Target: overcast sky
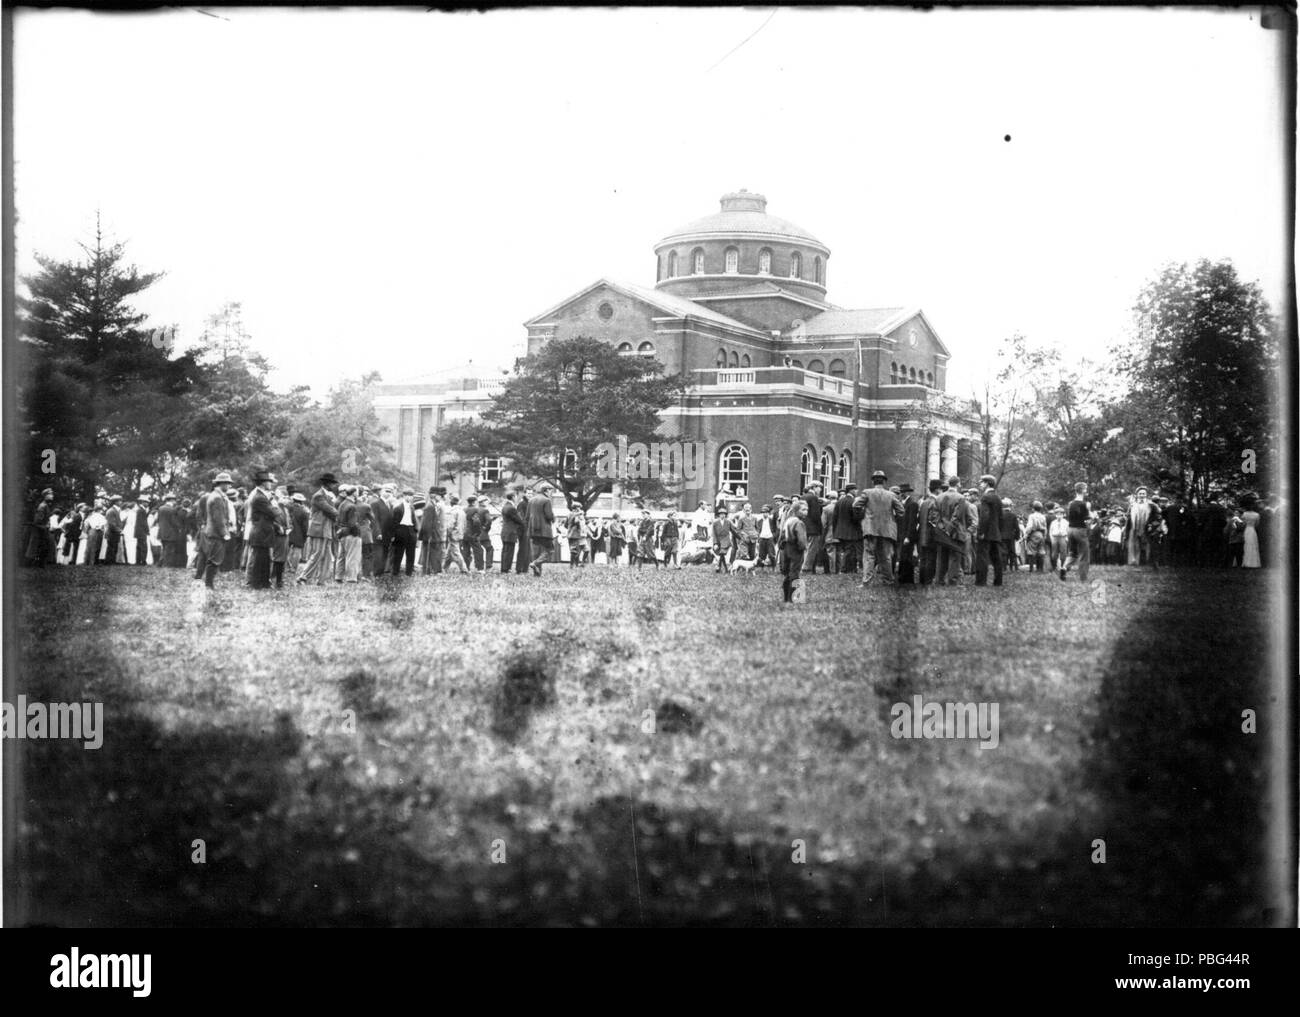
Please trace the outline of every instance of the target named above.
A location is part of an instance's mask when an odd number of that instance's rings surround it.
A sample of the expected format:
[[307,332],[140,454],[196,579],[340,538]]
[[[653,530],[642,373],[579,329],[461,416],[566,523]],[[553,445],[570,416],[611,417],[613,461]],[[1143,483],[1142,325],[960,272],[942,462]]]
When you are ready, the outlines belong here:
[[18,272],[33,270],[32,252],[71,258],[92,233],[96,210],[136,264],[168,275],[137,301],[158,323],[177,323],[182,347],[224,301],[242,301],[246,328],[276,366],[275,384],[309,384],[320,395],[336,380],[375,368],[392,381],[464,366],[507,367],[524,348],[523,322],[601,277],[654,285],[653,244],[677,225],[717,210],[721,194],[743,187],[767,195],[769,212],[802,225],[829,246],[828,299],[845,308],[919,304],[952,351],[948,390],[967,394],[1002,337],[1014,332],[1098,357],[1127,329],[1136,292],[1165,261],[1228,258],[1279,307],[1287,269],[1279,32],[1262,29],[1257,10],[907,11],[780,9],[438,12],[205,8],[143,14],[19,11],[14,18],[14,131]]

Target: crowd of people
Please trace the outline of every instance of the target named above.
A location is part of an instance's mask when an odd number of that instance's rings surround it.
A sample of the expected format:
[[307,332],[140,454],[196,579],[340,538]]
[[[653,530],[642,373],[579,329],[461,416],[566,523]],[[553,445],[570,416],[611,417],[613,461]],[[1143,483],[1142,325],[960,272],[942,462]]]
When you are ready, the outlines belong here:
[[242,571],[253,589],[281,588],[287,581],[310,584],[369,582],[380,576],[499,571],[540,575],[544,563],[566,561],[572,569],[592,565],[680,568],[704,564],[720,572],[767,567],[781,574],[784,600],[799,600],[808,573],[860,574],[863,585],[959,585],[968,575],[976,585],[1001,585],[1005,571],[1055,572],[1063,580],[1072,569],[1086,582],[1089,565],[1262,567],[1266,540],[1280,531],[1281,500],[1244,495],[1235,506],[1221,494],[1193,507],[1140,488],[1123,504],[1092,506],[1083,483],[1068,504],[1034,501],[1023,512],[997,493],[997,479],[986,474],[975,488],[963,488],[960,478],[932,479],[921,494],[907,484],[889,487],[883,470],[873,473],[871,487],[825,491],[819,483],[755,509],[747,502],[736,510],[725,491],[687,515],[639,508],[629,512],[585,513],[577,504],[557,515],[551,488],[459,497],[436,485],[421,497],[410,487],[342,483],[326,472],[308,493],[280,483],[271,472],[257,469],[247,490],[224,471],[213,477],[211,490],[196,498],[125,499],[116,495],[61,511],[50,488],[43,492],[30,520],[25,557],[28,564],[126,564],[189,568],[211,588],[221,572]]

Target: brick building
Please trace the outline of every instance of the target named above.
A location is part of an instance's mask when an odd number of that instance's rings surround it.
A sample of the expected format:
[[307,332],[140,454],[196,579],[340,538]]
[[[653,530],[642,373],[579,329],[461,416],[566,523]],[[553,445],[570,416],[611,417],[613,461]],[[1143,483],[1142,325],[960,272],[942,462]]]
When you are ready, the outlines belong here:
[[[767,213],[765,197],[742,190],[722,197],[720,211],[675,229],[655,245],[656,280],[654,288],[602,279],[526,322],[529,354],[548,341],[583,335],[604,339],[627,355],[655,356],[670,374],[684,371],[689,384],[680,404],[665,411],[665,430],[713,448],[702,489],[682,494],[683,508],[719,490],[757,505],[776,494],[800,491],[816,478],[833,489],[882,468],[892,484],[907,481],[921,491],[927,478],[956,473],[969,480],[981,460],[978,419],[944,396],[949,351],[919,307],[845,309],[826,301],[830,249],[801,227]],[[860,362],[857,440],[853,428],[854,375]]]
[[[767,213],[765,197],[742,190],[722,197],[720,211],[677,228],[655,245],[656,281],[652,287],[601,279],[526,322],[528,354],[550,340],[590,335],[615,345],[624,354],[658,357],[670,374],[684,371],[689,385],[679,405],[664,412],[666,431],[710,449],[699,484],[682,493],[680,509],[725,490],[734,500],[762,504],[778,493],[799,492],[816,478],[832,489],[884,469],[891,484],[907,481],[920,490],[928,477],[977,474],[980,457],[978,421],[944,396],[949,351],[919,307],[845,309],[826,301],[830,249],[801,227]],[[462,494],[515,482],[501,462],[487,462],[479,476],[444,477],[431,438],[446,423],[481,413],[504,381],[498,376],[440,383],[379,385],[375,406],[401,468],[417,477],[421,489],[442,482]],[[853,427],[854,373],[861,362],[857,439]],[[621,490],[597,503],[598,508],[621,507]]]

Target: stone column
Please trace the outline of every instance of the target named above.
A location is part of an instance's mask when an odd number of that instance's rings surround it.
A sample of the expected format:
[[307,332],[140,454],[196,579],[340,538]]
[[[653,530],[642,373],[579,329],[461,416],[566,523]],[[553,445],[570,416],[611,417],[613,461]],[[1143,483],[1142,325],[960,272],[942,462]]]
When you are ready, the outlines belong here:
[[924,484],[928,484],[929,479],[939,476],[941,465],[941,445],[940,436],[936,433],[930,433],[927,439],[927,465],[925,474],[922,480]]
[[944,477],[950,476],[958,472],[957,465],[958,458],[957,441],[954,436],[943,436],[941,446],[941,458],[940,467]]
[[973,456],[972,441],[968,439],[957,439],[957,474],[967,480],[973,473]]

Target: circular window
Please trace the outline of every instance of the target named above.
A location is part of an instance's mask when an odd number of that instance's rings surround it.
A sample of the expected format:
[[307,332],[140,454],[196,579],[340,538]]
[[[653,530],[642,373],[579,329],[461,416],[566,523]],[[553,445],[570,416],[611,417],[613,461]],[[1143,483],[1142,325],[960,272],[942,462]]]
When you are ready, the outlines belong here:
[[599,304],[598,314],[601,319],[607,321],[613,318],[614,310],[611,304],[607,302]]

